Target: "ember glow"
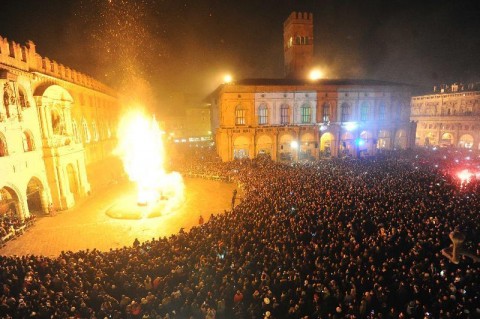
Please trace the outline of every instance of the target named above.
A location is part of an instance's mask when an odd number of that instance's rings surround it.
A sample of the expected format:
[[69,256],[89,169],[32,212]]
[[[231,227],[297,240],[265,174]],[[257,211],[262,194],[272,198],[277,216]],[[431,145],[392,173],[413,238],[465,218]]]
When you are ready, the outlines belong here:
[[171,173],[165,172],[164,165],[164,161],[165,155],[162,138],[163,133],[154,117],[150,118],[138,111],[133,111],[123,116],[120,122],[118,130],[118,145],[115,152],[122,159],[125,171],[128,175],[130,180],[136,183],[138,192],[137,199],[138,205],[145,206],[155,205],[159,201],[166,201],[166,205],[163,205],[164,209],[168,211],[169,207],[177,206],[178,203],[183,200],[183,195],[184,185],[181,175],[175,172]]

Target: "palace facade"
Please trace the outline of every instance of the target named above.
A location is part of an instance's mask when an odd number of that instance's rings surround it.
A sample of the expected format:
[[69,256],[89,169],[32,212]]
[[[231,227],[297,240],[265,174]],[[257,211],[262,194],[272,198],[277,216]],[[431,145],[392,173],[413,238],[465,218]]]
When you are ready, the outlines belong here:
[[424,147],[455,147],[480,150],[480,83],[473,83],[468,85],[456,84],[447,86],[435,87],[432,93],[424,95],[412,97],[411,106],[411,119],[417,122],[416,145]]
[[215,134],[217,152],[223,161],[230,161],[236,158],[253,158],[261,154],[268,154],[273,160],[299,160],[303,159],[336,156],[362,156],[375,155],[379,150],[402,149],[414,147],[416,123],[410,121],[410,102],[412,87],[405,85],[380,81],[366,80],[304,80],[311,64],[313,52],[313,14],[293,12],[284,23],[284,49],[285,79],[250,79],[220,85],[208,98],[212,111],[212,129]]
[[114,91],[98,81],[86,75],[38,54],[34,43],[30,41],[23,46],[0,36],[0,210],[0,214],[15,214],[23,219],[33,213],[47,213],[49,204],[59,210],[71,208],[81,199],[88,196],[98,181],[97,172],[110,172],[113,167],[106,164],[116,143],[114,139],[118,113],[118,100]]

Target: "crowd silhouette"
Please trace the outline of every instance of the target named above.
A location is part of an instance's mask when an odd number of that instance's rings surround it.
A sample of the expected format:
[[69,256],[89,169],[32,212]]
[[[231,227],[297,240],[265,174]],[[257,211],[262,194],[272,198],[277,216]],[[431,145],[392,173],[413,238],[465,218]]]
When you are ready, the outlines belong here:
[[[166,238],[156,238],[124,248],[107,251],[89,250],[76,252],[64,251],[56,258],[40,256],[0,257],[0,279],[3,284],[0,294],[0,313],[2,318],[210,318],[260,319],[373,318],[479,318],[479,266],[464,256],[458,264],[452,264],[440,251],[450,244],[449,233],[457,227],[465,236],[464,248],[479,255],[479,240],[480,182],[474,178],[467,184],[462,184],[448,171],[453,169],[443,157],[431,151],[394,153],[369,159],[334,159],[298,164],[277,163],[265,158],[221,163],[207,151],[198,149],[176,162],[175,168],[185,173],[224,177],[239,184],[243,199],[230,211],[206,218],[204,223]],[[198,160],[203,155],[212,160]]]

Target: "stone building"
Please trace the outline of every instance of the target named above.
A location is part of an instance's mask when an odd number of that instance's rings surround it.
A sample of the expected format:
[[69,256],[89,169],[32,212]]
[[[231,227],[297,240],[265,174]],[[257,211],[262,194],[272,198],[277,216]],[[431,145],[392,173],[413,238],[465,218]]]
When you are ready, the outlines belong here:
[[380,149],[409,148],[414,145],[415,133],[415,123],[410,122],[410,101],[412,87],[388,82],[368,80],[338,80],[330,79],[310,81],[304,79],[313,58],[313,18],[311,14],[293,12],[284,23],[285,79],[249,79],[220,85],[207,99],[211,103],[212,129],[215,134],[217,152],[224,162],[239,158],[253,158],[261,154],[268,154],[275,160],[296,160],[334,156],[362,156],[375,155]]
[[98,171],[110,172],[113,168],[111,163],[106,163],[116,142],[114,138],[117,119],[118,102],[114,91],[105,85],[86,75],[38,54],[34,43],[30,41],[24,46],[0,37],[0,142],[0,214],[13,213],[24,218],[35,212],[45,214],[50,203],[57,209],[62,210],[73,207],[79,200],[87,196],[99,181],[95,176]]
[[413,96],[411,100],[411,119],[417,122],[416,145],[424,147],[457,147],[478,150],[480,149],[480,83],[473,83],[468,85],[458,84],[448,85],[444,85],[440,87],[435,87],[432,93],[418,96]]

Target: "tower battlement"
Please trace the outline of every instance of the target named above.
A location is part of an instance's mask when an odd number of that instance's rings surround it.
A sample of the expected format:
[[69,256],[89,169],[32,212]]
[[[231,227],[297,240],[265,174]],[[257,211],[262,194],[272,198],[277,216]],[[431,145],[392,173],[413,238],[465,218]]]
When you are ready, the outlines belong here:
[[36,45],[31,41],[27,41],[25,45],[22,45],[14,41],[10,41],[6,38],[0,36],[0,64],[28,72],[37,72],[73,83],[79,85],[110,94],[114,94],[114,92],[111,88],[95,79],[94,78],[55,61],[47,57],[43,57],[36,52]]
[[304,12],[292,12],[286,20],[285,19],[284,26],[285,26],[292,23],[308,23],[313,24],[313,15],[312,13]]

